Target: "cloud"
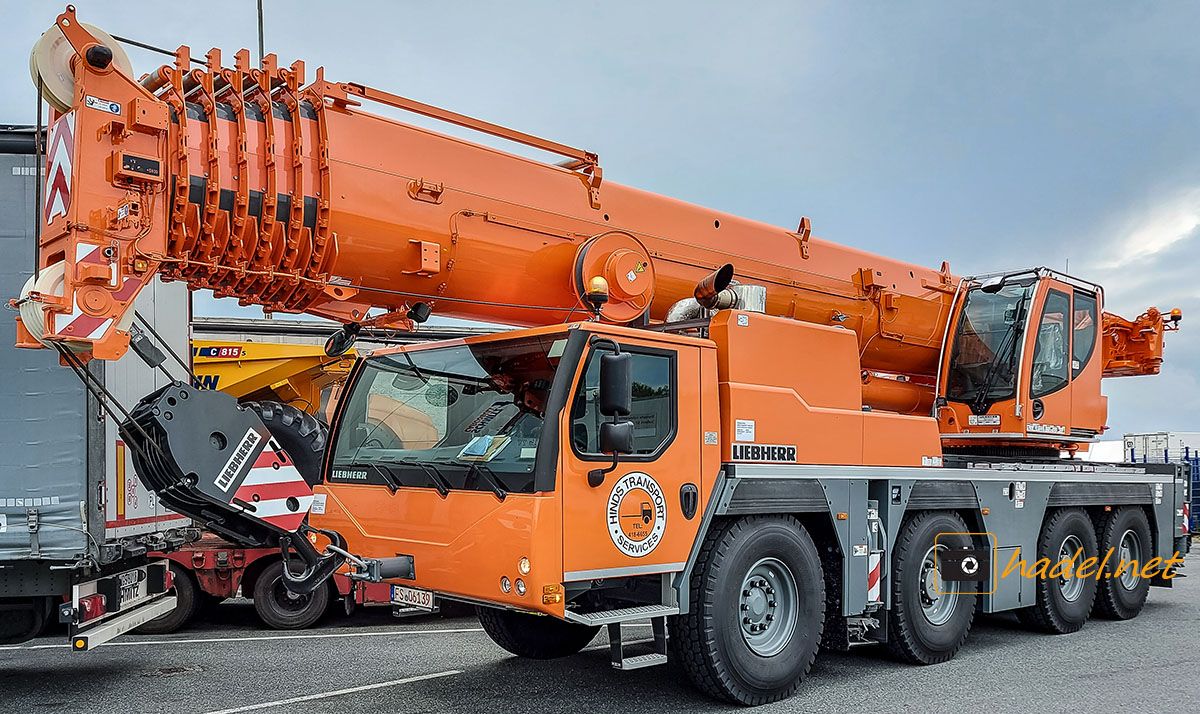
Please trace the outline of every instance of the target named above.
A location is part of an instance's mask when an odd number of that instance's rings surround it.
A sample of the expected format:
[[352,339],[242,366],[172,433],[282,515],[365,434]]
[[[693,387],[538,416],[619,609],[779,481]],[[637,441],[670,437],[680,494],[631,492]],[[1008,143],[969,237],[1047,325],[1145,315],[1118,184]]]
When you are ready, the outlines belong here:
[[1188,241],[1200,236],[1200,187],[1189,187],[1162,200],[1128,220],[1124,231],[1110,246],[1114,253],[1095,267],[1102,270],[1117,270],[1133,266],[1163,252],[1182,241]]

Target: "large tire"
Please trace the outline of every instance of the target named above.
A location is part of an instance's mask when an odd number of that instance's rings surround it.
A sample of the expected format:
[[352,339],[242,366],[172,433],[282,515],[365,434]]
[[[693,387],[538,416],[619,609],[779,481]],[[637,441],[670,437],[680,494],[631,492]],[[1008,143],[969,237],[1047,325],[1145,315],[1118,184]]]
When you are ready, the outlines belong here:
[[253,601],[256,612],[264,623],[272,628],[280,630],[291,630],[304,629],[316,623],[326,611],[329,605],[332,582],[326,583],[307,594],[296,594],[287,589],[283,574],[284,563],[280,560],[273,562],[266,566],[256,579],[253,590]]
[[46,629],[52,609],[51,598],[43,596],[21,598],[0,598],[0,645],[10,645],[19,644],[36,638]]
[[[1039,576],[1035,579],[1036,599],[1035,605],[1015,611],[1019,620],[1030,628],[1052,634],[1063,634],[1077,631],[1084,626],[1092,609],[1097,589],[1097,582],[1094,576],[1081,578],[1052,578]],[[1050,570],[1063,559],[1065,553],[1070,556],[1081,546],[1083,550],[1080,560],[1075,565],[1098,554],[1095,529],[1086,512],[1077,508],[1053,510],[1046,518],[1039,538],[1038,559],[1047,558],[1051,564]]]
[[890,580],[892,604],[888,619],[888,649],[897,659],[914,664],[927,665],[944,662],[952,658],[966,641],[972,626],[978,600],[979,582],[943,582],[934,568],[938,549],[971,547],[972,543],[963,520],[954,512],[919,512],[903,523],[892,554]]
[[819,648],[825,617],[825,586],[819,553],[803,525],[793,517],[753,516],[713,528],[705,540],[690,581],[691,603],[688,613],[671,618],[671,649],[694,684],[710,696],[739,704],[757,705],[784,699],[795,692],[811,668]]
[[311,486],[320,483],[323,455],[326,444],[326,427],[313,416],[293,406],[273,401],[242,402],[243,406],[256,412],[271,434],[291,459],[299,472]]
[[[1123,506],[1107,514],[1098,525],[1097,532],[1098,547],[1101,557],[1111,549],[1113,554],[1106,569],[1109,575],[1115,574],[1121,560],[1136,560],[1140,569],[1152,555],[1152,542],[1149,524],[1145,511],[1138,506]],[[1139,576],[1135,569],[1126,569],[1121,577],[1104,577],[1099,581],[1096,605],[1097,613],[1112,619],[1128,620],[1138,616],[1146,601],[1151,580]]]
[[551,617],[480,606],[477,610],[479,620],[484,630],[495,643],[510,653],[524,658],[544,660],[560,658],[578,653],[594,639],[600,628],[561,620]]
[[193,575],[186,568],[173,561],[169,561],[169,567],[174,583],[173,593],[176,599],[176,606],[173,610],[147,622],[135,629],[135,633],[158,635],[176,632],[191,622],[200,609],[203,595]]

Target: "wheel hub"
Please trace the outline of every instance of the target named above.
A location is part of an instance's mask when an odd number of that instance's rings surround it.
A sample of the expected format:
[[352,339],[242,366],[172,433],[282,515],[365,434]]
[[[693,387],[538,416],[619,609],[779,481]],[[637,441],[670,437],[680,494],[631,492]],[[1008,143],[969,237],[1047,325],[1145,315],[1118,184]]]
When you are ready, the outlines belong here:
[[1068,601],[1075,601],[1081,596],[1086,584],[1084,578],[1074,577],[1075,570],[1079,565],[1076,554],[1081,558],[1085,557],[1082,552],[1083,546],[1082,542],[1076,535],[1067,535],[1060,546],[1059,563],[1069,561],[1071,565],[1070,569],[1072,577],[1068,577],[1065,572],[1059,580],[1060,591],[1063,598]]
[[[1127,563],[1136,562],[1141,565],[1141,549],[1139,537],[1133,530],[1125,530],[1119,542],[1119,558],[1118,565],[1122,562]],[[1137,568],[1127,567],[1122,572],[1118,578],[1120,585],[1127,590],[1135,590],[1140,580],[1140,575]]]
[[770,657],[785,648],[791,638],[799,612],[798,589],[790,570],[776,558],[763,558],[752,566],[743,580],[739,595],[739,616],[743,638],[752,651],[761,656]]
[[950,620],[956,609],[958,595],[952,588],[953,584],[949,584],[940,577],[936,567],[936,552],[946,547],[934,544],[927,552],[922,563],[919,585],[920,589],[919,595],[924,616],[932,625],[942,625]]

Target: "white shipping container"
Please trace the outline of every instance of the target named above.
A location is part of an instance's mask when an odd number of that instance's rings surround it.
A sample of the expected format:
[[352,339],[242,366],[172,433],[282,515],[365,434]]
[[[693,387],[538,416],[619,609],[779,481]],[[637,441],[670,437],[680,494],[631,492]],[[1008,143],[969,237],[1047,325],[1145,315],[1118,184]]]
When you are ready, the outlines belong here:
[[1124,460],[1139,462],[1173,462],[1200,457],[1200,432],[1165,432],[1158,432],[1124,434]]

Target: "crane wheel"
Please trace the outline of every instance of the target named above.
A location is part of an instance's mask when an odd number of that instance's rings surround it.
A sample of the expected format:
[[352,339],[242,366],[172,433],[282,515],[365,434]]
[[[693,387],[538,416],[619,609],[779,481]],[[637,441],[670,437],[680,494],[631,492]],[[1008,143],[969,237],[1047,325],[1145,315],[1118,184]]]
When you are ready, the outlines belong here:
[[326,611],[330,601],[332,582],[326,583],[307,594],[296,594],[287,589],[283,576],[284,563],[280,560],[267,565],[255,580],[253,591],[253,601],[256,613],[267,626],[279,630],[292,630],[305,629],[317,622]]
[[520,657],[544,660],[560,658],[578,653],[594,639],[600,628],[561,620],[551,617],[480,606],[477,610],[479,620],[484,630],[495,643],[507,651]]
[[1126,569],[1119,575],[1115,575],[1120,563],[1136,561],[1140,567],[1153,556],[1149,523],[1145,511],[1137,506],[1123,506],[1105,514],[1097,528],[1097,539],[1101,560],[1112,548],[1112,555],[1105,570],[1113,577],[1104,577],[1099,581],[1096,604],[1098,614],[1111,619],[1127,620],[1137,616],[1145,604],[1151,580],[1141,577],[1134,567]]
[[313,416],[293,406],[273,401],[242,402],[243,406],[256,412],[272,435],[288,455],[299,472],[310,486],[320,483],[323,454],[327,439],[327,428]]
[[[1047,577],[1036,577],[1036,603],[1032,606],[1016,610],[1019,621],[1032,629],[1053,634],[1063,634],[1078,631],[1086,623],[1096,598],[1097,582],[1094,577]],[[1097,556],[1096,531],[1087,513],[1080,508],[1057,509],[1046,516],[1039,539],[1037,558],[1050,560],[1049,574],[1065,559],[1073,561],[1076,568],[1084,560]]]
[[795,518],[783,516],[750,516],[713,528],[705,539],[690,582],[691,604],[688,613],[671,618],[670,650],[695,685],[710,696],[743,705],[759,705],[787,698],[798,689],[814,662],[821,641],[825,614],[825,585],[819,552],[804,526]]
[[200,610],[202,593],[192,574],[184,567],[171,560],[169,566],[174,583],[173,593],[176,598],[176,608],[135,628],[135,633],[157,635],[173,633],[186,626]]
[[952,548],[971,547],[970,536],[965,535],[968,529],[960,517],[952,512],[924,511],[906,519],[900,530],[892,554],[890,580],[892,607],[888,620],[888,649],[896,659],[914,664],[927,665],[946,661],[954,657],[968,637],[976,610],[979,587],[977,582],[945,582],[940,576],[937,552]]

